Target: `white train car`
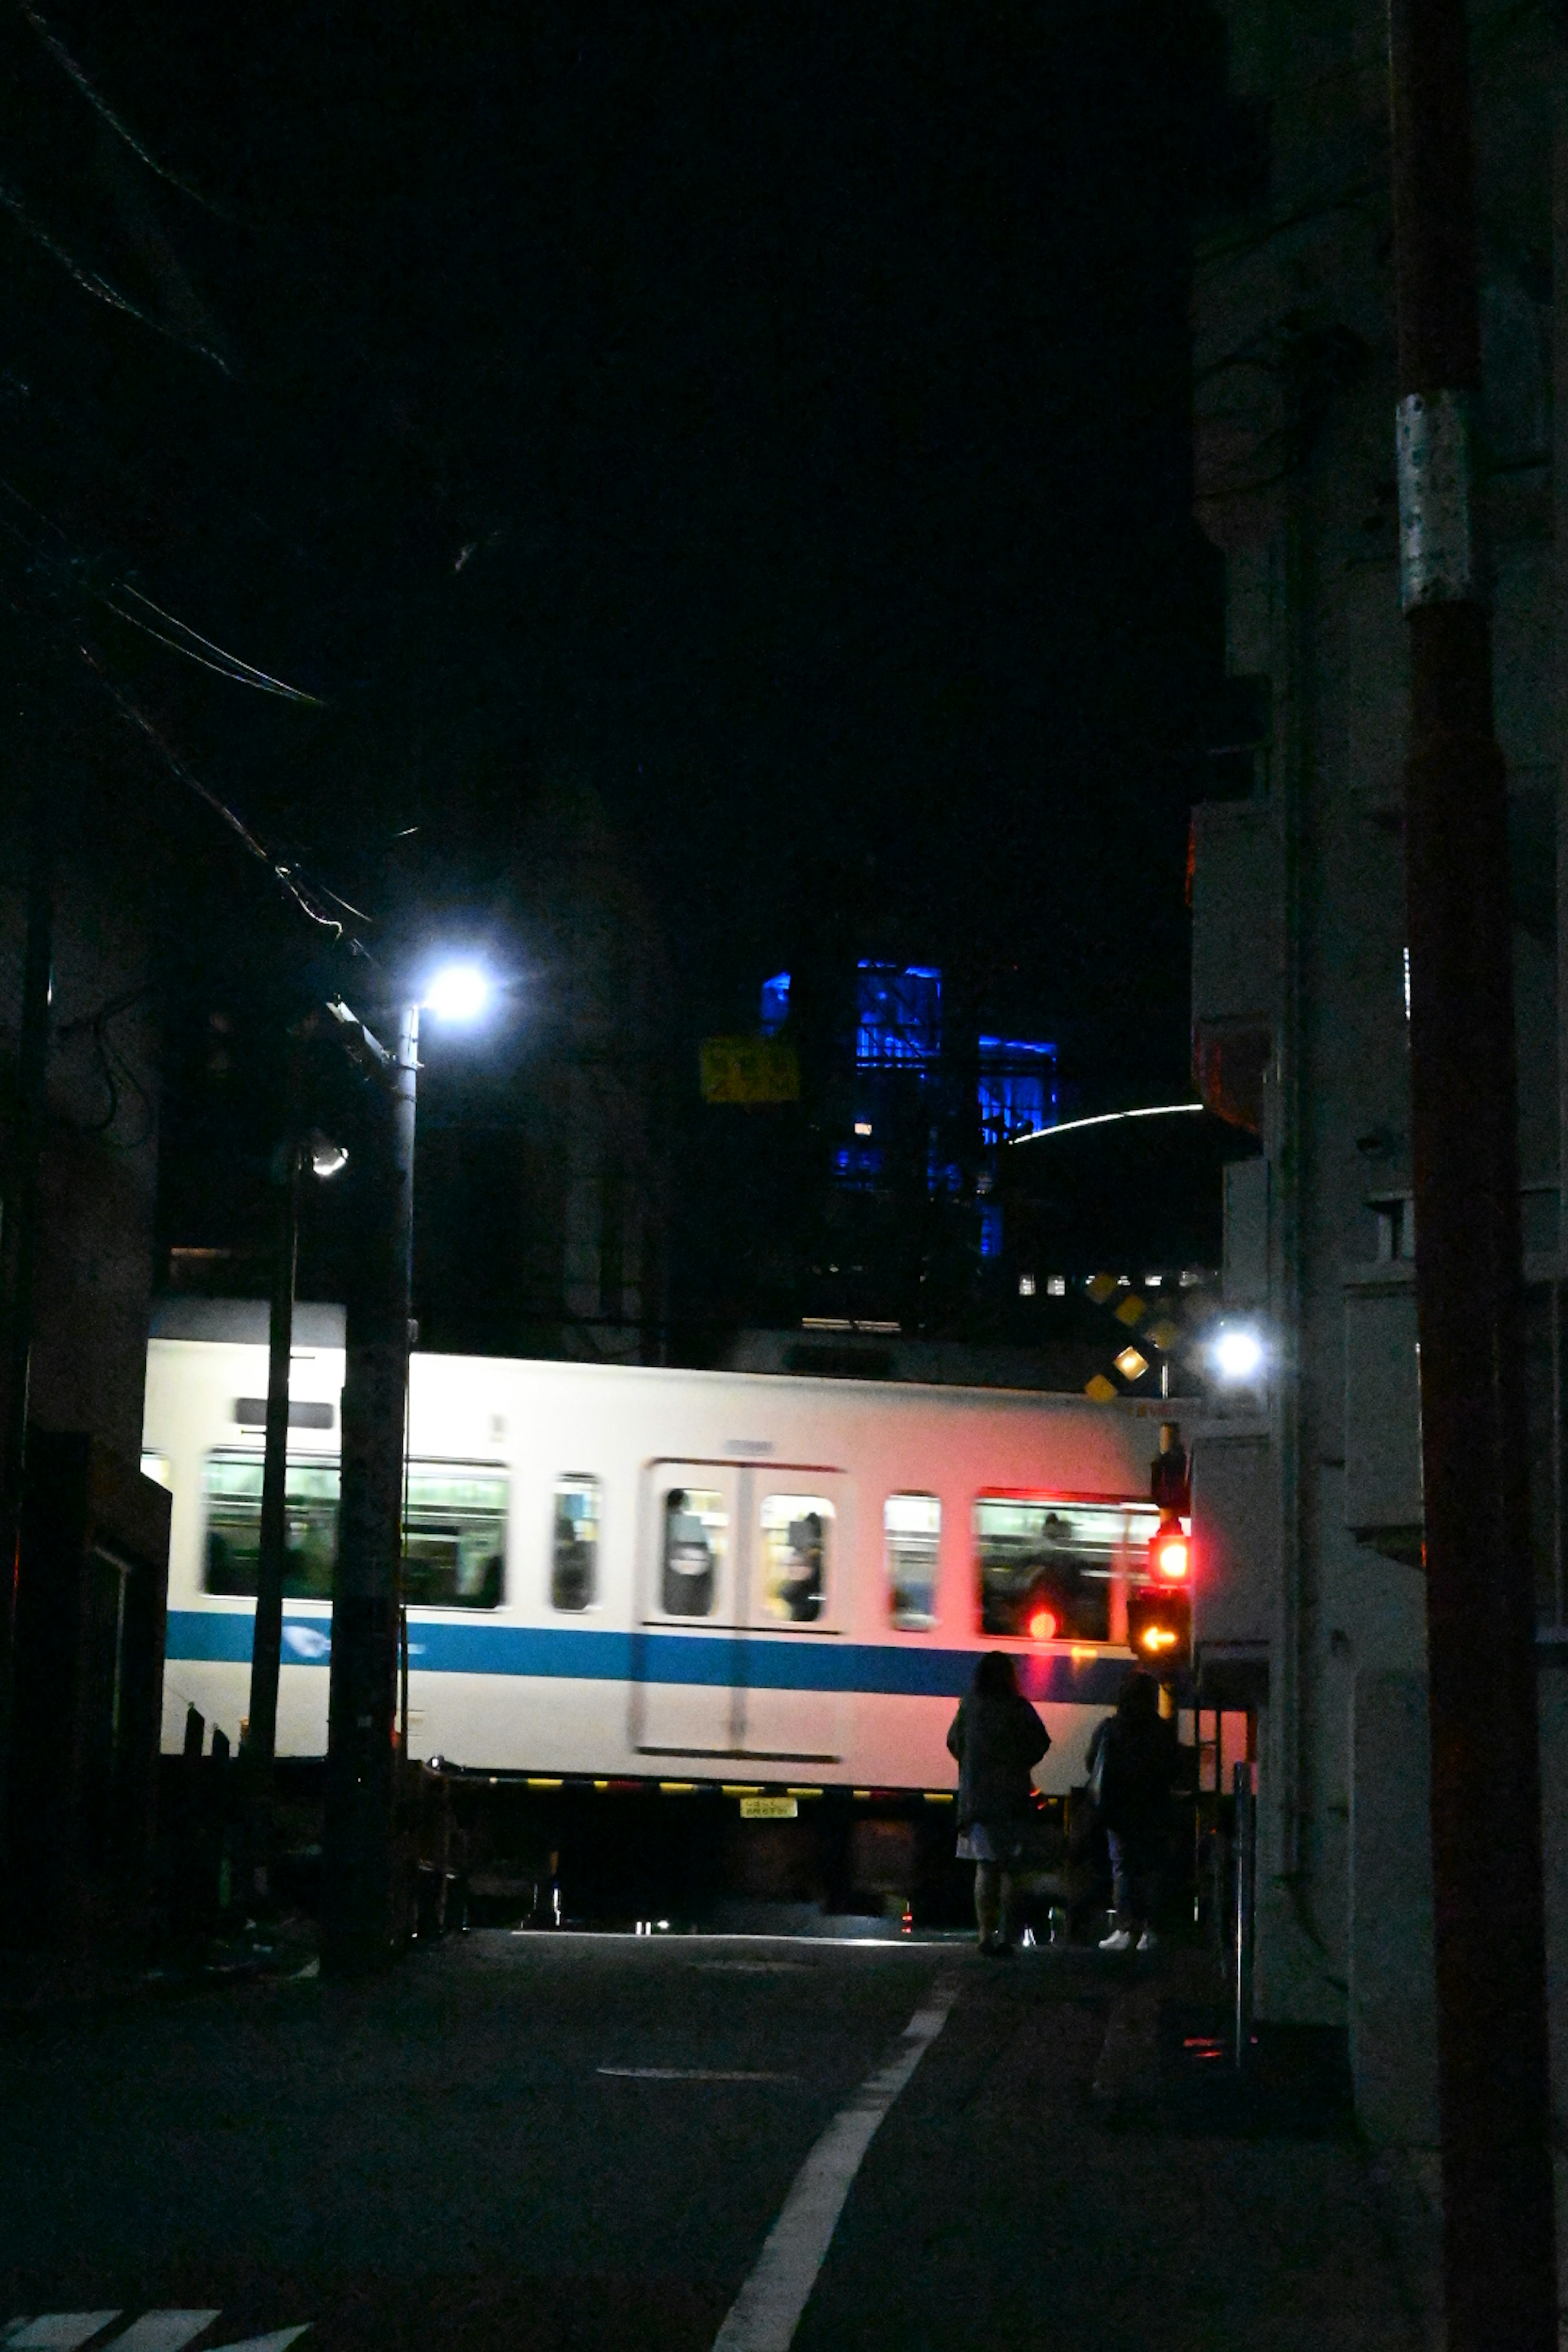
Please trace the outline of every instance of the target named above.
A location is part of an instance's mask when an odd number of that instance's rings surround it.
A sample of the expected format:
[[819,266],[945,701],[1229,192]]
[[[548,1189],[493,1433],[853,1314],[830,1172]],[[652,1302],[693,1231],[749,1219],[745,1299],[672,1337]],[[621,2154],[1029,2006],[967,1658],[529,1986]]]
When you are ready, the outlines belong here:
[[[493,1774],[938,1791],[954,1785],[943,1736],[981,1649],[1011,1650],[1054,1742],[1037,1780],[1047,1793],[1081,1780],[1086,1739],[1128,1672],[1127,1594],[1144,1577],[1157,1516],[1146,1497],[1159,1410],[1033,1394],[416,1353],[409,1385],[406,1570],[410,1753]],[[174,1493],[163,1745],[178,1748],[189,1704],[237,1741],[247,1702],[261,1480],[266,1347],[228,1339],[155,1337],[149,1347],[144,1465]],[[292,1362],[287,1574],[278,1744],[280,1756],[325,1752],[342,1349],[303,1345]]]

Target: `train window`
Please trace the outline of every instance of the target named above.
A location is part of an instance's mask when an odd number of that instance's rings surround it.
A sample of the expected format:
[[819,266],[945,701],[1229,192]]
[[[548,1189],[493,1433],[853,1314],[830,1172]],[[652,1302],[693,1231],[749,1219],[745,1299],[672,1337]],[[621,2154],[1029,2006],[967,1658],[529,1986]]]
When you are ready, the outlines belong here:
[[500,1602],[507,1527],[508,1481],[504,1474],[479,1466],[415,1464],[408,1474],[404,1577],[405,1598],[413,1605],[492,1609]]
[[940,1498],[928,1493],[906,1493],[889,1496],[884,1506],[885,1557],[890,1621],[900,1630],[927,1630],[936,1622],[935,1604],[942,1512]]
[[815,1622],[822,1612],[830,1536],[834,1515],[833,1504],[822,1496],[771,1493],[762,1499],[760,1519],[762,1548],[761,1599],[763,1609],[771,1616],[795,1624]]
[[665,1496],[661,1600],[665,1614],[704,1617],[713,1610],[717,1572],[727,1542],[728,1515],[721,1494],[710,1490],[674,1487]]
[[[209,1593],[253,1598],[258,1585],[263,1467],[260,1456],[219,1454],[209,1454],[203,1472],[207,1519],[204,1585]],[[286,1470],[286,1549],[283,1585],[285,1598],[331,1598],[336,1552],[339,1471],[334,1460],[290,1460]]]
[[596,1576],[599,1533],[599,1481],[590,1475],[565,1475],[557,1481],[554,1493],[550,1601],[555,1610],[579,1612],[593,1607],[596,1597]]
[[1110,1636],[1113,1589],[1118,1580],[1140,1575],[1159,1515],[1148,1505],[1066,1502],[1048,1498],[981,1496],[973,1506],[979,1609],[982,1632],[1037,1639],[1107,1640]]

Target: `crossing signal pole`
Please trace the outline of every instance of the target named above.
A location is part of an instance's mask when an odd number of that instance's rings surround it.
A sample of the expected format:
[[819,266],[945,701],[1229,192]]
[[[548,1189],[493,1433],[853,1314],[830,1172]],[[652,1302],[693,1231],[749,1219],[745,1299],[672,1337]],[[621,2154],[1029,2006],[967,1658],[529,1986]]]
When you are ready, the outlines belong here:
[[1464,0],[1390,0],[1392,157],[1399,358],[1397,426],[1402,598],[1408,622],[1410,698],[1405,810],[1413,1179],[1415,1217],[1432,1769],[1431,1796],[1446,2318],[1447,2352],[1554,2352],[1558,2343],[1550,2122],[1540,1776],[1525,1427],[1520,1385],[1522,1290],[1505,772],[1493,730],[1490,635],[1473,543],[1469,407],[1481,388],[1473,161]]

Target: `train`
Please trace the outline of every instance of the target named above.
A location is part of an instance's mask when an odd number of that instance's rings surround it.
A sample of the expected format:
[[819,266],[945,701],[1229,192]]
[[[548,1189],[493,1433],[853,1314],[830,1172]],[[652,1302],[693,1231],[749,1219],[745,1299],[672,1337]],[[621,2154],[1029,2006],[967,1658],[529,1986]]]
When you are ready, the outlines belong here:
[[[1148,1497],[1160,1405],[1008,1391],[610,1364],[461,1357],[416,1350],[409,1370],[405,1552],[407,1752],[466,1774],[534,1784],[903,1793],[936,1803],[956,1785],[944,1736],[982,1650],[1009,1651],[1051,1737],[1037,1785],[1058,1797],[1083,1780],[1085,1746],[1135,1661],[1129,1633],[1162,1516]],[[149,1343],[142,1468],[173,1493],[163,1745],[179,1750],[191,1707],[237,1744],[247,1711],[259,1527],[268,1358],[253,1309],[242,1338],[208,1317],[190,1337],[167,1321]],[[321,1758],[326,1748],[343,1348],[311,1342],[308,1319],[291,1361],[285,1598],[277,1742],[279,1758]]]

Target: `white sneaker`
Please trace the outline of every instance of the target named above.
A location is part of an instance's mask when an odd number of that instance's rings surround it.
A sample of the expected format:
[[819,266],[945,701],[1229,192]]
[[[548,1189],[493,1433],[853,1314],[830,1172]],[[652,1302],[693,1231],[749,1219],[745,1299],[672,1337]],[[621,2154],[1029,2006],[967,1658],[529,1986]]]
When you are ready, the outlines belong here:
[[1118,1927],[1100,1943],[1099,1948],[1103,1951],[1121,1952],[1131,1948],[1133,1940],[1130,1931]]
[[1138,1939],[1136,1949],[1142,1953],[1158,1948],[1158,1938],[1152,1930],[1145,1929]]

